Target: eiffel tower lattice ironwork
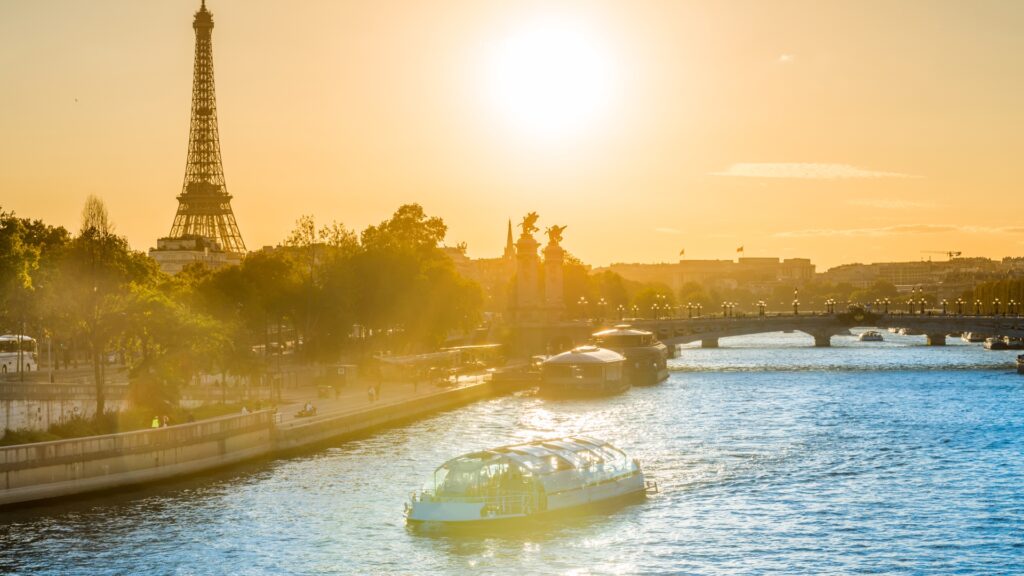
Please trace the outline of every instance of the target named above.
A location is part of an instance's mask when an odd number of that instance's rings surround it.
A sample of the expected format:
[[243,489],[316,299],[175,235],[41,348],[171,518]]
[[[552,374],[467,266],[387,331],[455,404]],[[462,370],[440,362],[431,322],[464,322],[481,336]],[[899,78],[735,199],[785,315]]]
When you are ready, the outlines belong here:
[[213,19],[203,0],[199,11],[195,13],[193,25],[196,37],[190,132],[186,170],[182,192],[178,197],[179,205],[169,236],[173,238],[203,237],[213,239],[227,252],[244,253],[245,247],[230,204],[231,196],[227,193],[221,158],[216,108],[212,45]]

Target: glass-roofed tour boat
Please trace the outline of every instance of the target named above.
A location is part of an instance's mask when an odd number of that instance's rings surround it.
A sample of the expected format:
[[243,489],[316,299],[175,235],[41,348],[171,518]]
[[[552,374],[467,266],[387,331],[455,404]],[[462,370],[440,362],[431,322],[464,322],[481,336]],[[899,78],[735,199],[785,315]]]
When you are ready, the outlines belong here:
[[585,436],[572,436],[551,440],[541,440],[465,454],[446,462],[436,470],[432,481],[420,491],[414,492],[406,506],[406,519],[411,524],[435,523],[450,526],[493,521],[534,518],[555,513],[644,496],[649,488],[656,489],[653,483],[648,484],[638,462],[606,442]]

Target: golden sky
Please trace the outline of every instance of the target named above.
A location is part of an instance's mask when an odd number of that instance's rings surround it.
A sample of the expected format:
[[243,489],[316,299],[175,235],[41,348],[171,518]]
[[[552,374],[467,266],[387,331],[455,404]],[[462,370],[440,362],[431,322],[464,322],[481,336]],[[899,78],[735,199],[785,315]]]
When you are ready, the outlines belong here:
[[[852,261],[945,259],[925,251],[960,250],[968,257],[1024,254],[1024,223],[1019,219],[1024,167],[1024,2],[1014,0],[549,2],[465,0],[440,2],[208,0],[216,25],[213,37],[221,141],[227,185],[243,237],[250,249],[279,242],[302,213],[358,229],[387,217],[401,203],[417,202],[449,223],[448,243],[468,242],[470,256],[500,255],[507,219],[538,210],[541,226],[567,224],[564,247],[590,263],[675,260],[683,247],[687,258],[731,258],[742,244],[747,256],[811,257],[820,268]],[[74,229],[86,195],[102,196],[120,233],[141,250],[169,231],[184,173],[190,106],[194,38],[190,20],[200,1],[4,0],[0,3],[0,207]]]

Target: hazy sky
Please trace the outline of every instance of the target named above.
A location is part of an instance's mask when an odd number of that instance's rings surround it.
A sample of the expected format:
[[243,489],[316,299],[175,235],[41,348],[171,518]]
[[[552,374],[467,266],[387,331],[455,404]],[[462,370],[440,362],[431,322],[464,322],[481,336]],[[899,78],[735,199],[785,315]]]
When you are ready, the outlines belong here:
[[[674,261],[682,248],[688,258],[731,258],[742,244],[748,256],[810,257],[822,267],[850,261],[945,258],[926,249],[996,257],[1024,254],[1024,224],[1020,219],[1024,160],[1024,2],[970,0],[629,2],[331,1],[208,0],[216,24],[213,39],[221,140],[227,184],[241,231],[249,249],[279,242],[302,213],[360,230],[389,216],[401,203],[419,202],[449,224],[448,244],[467,241],[471,256],[499,256],[508,219],[539,211],[540,225],[567,224],[564,246],[587,262]],[[91,192],[104,198],[119,231],[141,250],[169,231],[184,173],[190,106],[194,37],[190,20],[200,1],[0,0],[0,207],[76,229],[83,200]]]

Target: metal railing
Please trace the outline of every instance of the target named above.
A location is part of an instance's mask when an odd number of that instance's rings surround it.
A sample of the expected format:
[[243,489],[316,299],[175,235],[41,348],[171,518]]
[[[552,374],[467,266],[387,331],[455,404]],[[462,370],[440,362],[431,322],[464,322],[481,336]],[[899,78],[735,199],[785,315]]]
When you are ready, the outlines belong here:
[[493,515],[529,514],[537,510],[537,495],[532,492],[515,492],[497,495],[459,496],[437,496],[433,490],[427,489],[415,492],[411,496],[412,501],[470,503],[479,503],[483,505],[481,509],[482,516],[493,513]]

